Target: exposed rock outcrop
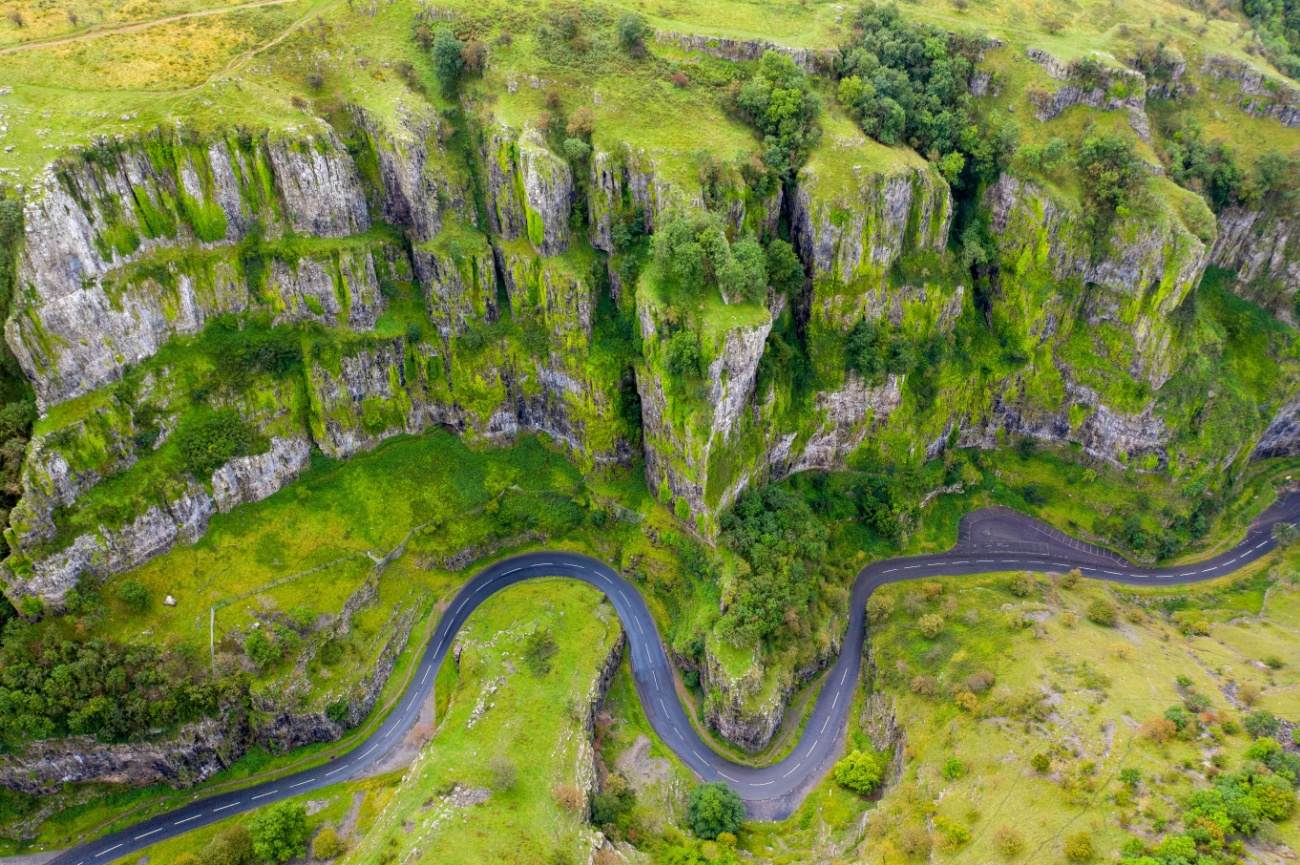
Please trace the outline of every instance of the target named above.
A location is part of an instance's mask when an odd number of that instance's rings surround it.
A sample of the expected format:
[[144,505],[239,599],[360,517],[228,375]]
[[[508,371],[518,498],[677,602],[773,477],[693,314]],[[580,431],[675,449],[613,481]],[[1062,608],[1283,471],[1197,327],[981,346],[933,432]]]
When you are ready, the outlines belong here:
[[1280,78],[1265,74],[1259,69],[1242,61],[1222,55],[1212,55],[1205,60],[1201,68],[1202,73],[1215,78],[1231,80],[1239,84],[1243,95],[1238,106],[1253,117],[1266,117],[1277,121],[1287,127],[1300,127],[1300,90]]
[[485,134],[488,213],[491,230],[503,240],[514,241],[526,237],[540,256],[551,256],[563,253],[569,245],[569,216],[572,205],[573,189],[572,173],[567,163],[551,152],[537,130],[529,126],[520,133],[496,126]]
[[1057,281],[1073,280],[1091,290],[1076,293],[1075,308],[1064,306],[1066,293],[1054,292],[1049,298],[1025,293],[1012,302],[1024,303],[1012,315],[1042,340],[1056,334],[1065,321],[1077,314],[1093,325],[1104,322],[1127,333],[1134,344],[1124,364],[1135,379],[1145,379],[1156,389],[1167,380],[1182,358],[1182,348],[1174,341],[1169,316],[1198,283],[1209,259],[1208,245],[1184,226],[1179,215],[1163,210],[1157,218],[1133,216],[1116,220],[1103,253],[1097,256],[1078,214],[1033,185],[1005,175],[985,193],[984,204],[990,210],[992,235],[997,239],[1005,280],[1041,273]]
[[827,74],[833,70],[838,53],[835,49],[818,49],[794,48],[765,40],[746,40],[700,34],[685,34],[673,31],[657,30],[654,35],[658,42],[674,46],[685,51],[696,51],[723,59],[742,62],[759,60],[769,50],[788,56],[804,71],[813,74]]
[[1251,454],[1251,461],[1279,457],[1292,457],[1300,455],[1300,397],[1295,397],[1282,406],[1277,412],[1260,438]]
[[1300,232],[1295,220],[1287,214],[1231,207],[1217,215],[1218,236],[1210,252],[1210,263],[1218,267],[1237,272],[1234,293],[1269,309],[1281,319],[1296,324],[1295,296],[1300,287]]

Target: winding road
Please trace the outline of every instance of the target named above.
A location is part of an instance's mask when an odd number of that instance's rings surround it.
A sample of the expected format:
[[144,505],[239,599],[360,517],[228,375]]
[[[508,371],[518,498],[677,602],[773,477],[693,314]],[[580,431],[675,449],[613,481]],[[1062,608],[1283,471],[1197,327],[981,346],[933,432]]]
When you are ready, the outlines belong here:
[[361,776],[399,744],[416,720],[458,631],[476,608],[492,594],[528,579],[563,576],[587,583],[607,594],[627,632],[632,674],[647,718],[662,741],[704,781],[725,781],[742,796],[751,819],[783,819],[790,814],[828,771],[841,751],[848,711],[858,682],[865,636],[865,603],[872,592],[882,584],[928,577],[971,575],[999,571],[1060,572],[1075,568],[1088,578],[1129,585],[1161,585],[1190,583],[1226,576],[1273,550],[1272,525],[1300,519],[1300,494],[1288,493],[1253,521],[1244,539],[1225,553],[1197,563],[1155,568],[1137,567],[1111,550],[1079,541],[1035,519],[1005,508],[987,508],[967,514],[960,523],[958,544],[946,553],[876,561],[860,571],[853,584],[849,622],[839,658],[829,670],[800,740],[791,753],[776,765],[758,768],[737,765],[711,750],[695,731],[677,694],[673,670],[654,622],[640,593],[608,565],[586,556],[560,552],[533,552],[499,561],[483,569],[465,584],[442,616],[400,702],[377,729],[350,752],[323,765],[240,790],[203,798],[59,854],[47,865],[95,865],[109,862],[168,838],[245,811]]

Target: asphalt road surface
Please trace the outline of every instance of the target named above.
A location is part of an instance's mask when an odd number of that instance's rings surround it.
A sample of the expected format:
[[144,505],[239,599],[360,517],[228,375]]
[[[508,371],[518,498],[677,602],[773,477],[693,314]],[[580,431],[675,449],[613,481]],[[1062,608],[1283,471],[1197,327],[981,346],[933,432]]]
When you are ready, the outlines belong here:
[[675,690],[674,673],[653,620],[640,593],[614,570],[598,560],[571,553],[534,551],[491,564],[466,583],[443,615],[400,702],[377,730],[347,754],[315,768],[233,792],[201,798],[132,827],[70,849],[51,860],[50,865],[92,865],[109,862],[163,840],[236,814],[362,775],[399,744],[415,722],[458,631],[476,607],[494,593],[528,579],[567,576],[601,589],[615,608],[627,633],[632,673],[646,716],[663,742],[704,781],[724,781],[740,794],[751,818],[781,820],[793,812],[809,790],[827,773],[841,752],[848,710],[858,683],[865,635],[865,607],[868,597],[881,584],[921,578],[980,574],[997,571],[1062,572],[1076,567],[1086,577],[1129,585],[1165,585],[1197,582],[1227,575],[1273,550],[1272,525],[1300,519],[1300,494],[1288,494],[1255,519],[1242,542],[1211,560],[1171,567],[1147,568],[1136,566],[1112,551],[1074,539],[1036,520],[1006,508],[987,508],[967,514],[960,523],[958,544],[947,553],[890,559],[867,565],[853,584],[849,623],[838,660],[829,671],[799,743],[781,763],[761,768],[742,767],[715,753],[696,733]]

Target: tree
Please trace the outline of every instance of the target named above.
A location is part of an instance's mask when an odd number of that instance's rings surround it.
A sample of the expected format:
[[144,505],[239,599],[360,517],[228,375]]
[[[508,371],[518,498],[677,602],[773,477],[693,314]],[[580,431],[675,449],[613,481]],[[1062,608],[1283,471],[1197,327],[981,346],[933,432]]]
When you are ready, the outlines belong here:
[[278,863],[304,855],[310,833],[305,809],[302,805],[290,802],[280,802],[256,813],[249,822],[249,831],[255,853],[261,860]]
[[249,829],[240,823],[221,832],[211,839],[199,853],[199,857],[203,865],[252,865],[256,857]]
[[437,29],[433,42],[432,53],[435,76],[445,96],[451,96],[455,94],[460,79],[465,67],[465,61],[462,51],[467,45],[455,37],[449,27],[443,26]]
[[765,151],[762,158],[769,168],[783,178],[789,178],[803,162],[809,149],[820,138],[815,122],[821,108],[820,98],[810,88],[805,74],[789,56],[768,50],[762,57],[758,72],[741,87],[736,98],[738,108],[764,136]]
[[834,765],[834,775],[836,783],[863,796],[870,793],[882,782],[884,775],[884,768],[878,758],[871,754],[856,749]]
[[797,291],[802,287],[805,275],[802,264],[790,243],[780,239],[774,239],[768,246],[766,251],[767,259],[766,263],[769,282],[777,292],[789,294]]
[[688,797],[687,823],[696,835],[711,841],[724,832],[735,834],[745,816],[744,806],[739,796],[722,781],[695,786]]
[[330,827],[323,827],[312,842],[312,857],[318,860],[329,860],[334,859],[346,852],[346,846],[335,830]]
[[942,617],[936,614],[928,614],[918,619],[917,626],[922,634],[928,638],[933,639],[937,637],[944,627],[944,621]]
[[120,582],[116,591],[116,597],[134,612],[139,613],[146,611],[150,606],[152,601],[151,594],[143,585],[134,579],[128,578]]
[[1271,532],[1271,536],[1278,546],[1285,547],[1292,545],[1300,536],[1300,531],[1295,524],[1284,522],[1278,522],[1273,525]]
[[766,266],[766,257],[761,246],[751,238],[744,238],[733,243],[730,249],[731,255],[723,263],[717,274],[719,287],[727,300],[745,299],[756,302],[762,302],[766,297],[768,280]]
[[616,30],[620,44],[634,57],[644,56],[645,51],[645,45],[646,27],[641,17],[633,13],[625,13],[619,17],[616,23]]
[[704,373],[702,356],[697,335],[684,327],[672,334],[664,343],[664,360],[666,369],[671,375],[683,378],[700,378]]
[[1096,624],[1107,627],[1114,627],[1117,621],[1117,612],[1114,606],[1103,598],[1091,602],[1087,611],[1087,618]]
[[1092,858],[1094,854],[1094,849],[1090,836],[1085,832],[1076,832],[1066,837],[1063,851],[1067,860],[1074,863],[1084,862]]
[[1051,759],[1049,755],[1045,753],[1037,753],[1032,756],[1030,761],[1031,765],[1035,772],[1042,774],[1047,773],[1051,767]]
[[1146,171],[1130,137],[1113,132],[1087,137],[1080,146],[1077,163],[1080,180],[1086,195],[1093,205],[1106,214],[1114,213],[1118,207],[1130,204],[1134,195],[1142,188]]
[[960,779],[965,771],[965,763],[959,758],[954,756],[947,758],[942,768],[941,773],[944,778],[951,781]]
[[590,108],[582,105],[571,114],[566,125],[566,132],[570,137],[587,138],[591,136],[594,130],[594,117]]

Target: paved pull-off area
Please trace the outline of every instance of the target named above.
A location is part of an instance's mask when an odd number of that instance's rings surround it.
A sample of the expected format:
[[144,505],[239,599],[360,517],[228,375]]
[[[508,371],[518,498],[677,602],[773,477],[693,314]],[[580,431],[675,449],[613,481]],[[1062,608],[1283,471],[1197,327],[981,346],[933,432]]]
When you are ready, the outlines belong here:
[[580,580],[601,589],[613,604],[627,633],[632,673],[647,717],[661,740],[705,781],[725,781],[742,796],[752,819],[782,819],[792,813],[808,792],[827,773],[840,753],[847,715],[858,680],[865,636],[865,602],[880,584],[926,577],[969,575],[1008,570],[1057,573],[1076,568],[1086,577],[1137,586],[1189,583],[1225,576],[1270,552],[1276,546],[1270,534],[1274,524],[1300,519],[1300,494],[1287,494],[1254,521],[1242,542],[1212,559],[1170,567],[1146,568],[1133,565],[1113,551],[1079,541],[1023,514],[1004,508],[987,508],[967,514],[961,521],[958,544],[948,553],[891,559],[870,564],[859,573],[853,585],[849,623],[839,659],[829,671],[799,743],[781,763],[761,768],[739,766],[713,752],[691,725],[676,692],[672,668],[651,615],[639,592],[608,565],[586,556],[557,552],[533,552],[494,563],[469,580],[445,611],[412,677],[412,684],[384,723],[351,752],[326,764],[245,789],[201,799],[121,831],[63,852],[49,865],[93,865],[111,861],[162,840],[235,814],[364,774],[398,745],[417,718],[457,633],[474,609],[492,594],[524,580],[557,576]]

